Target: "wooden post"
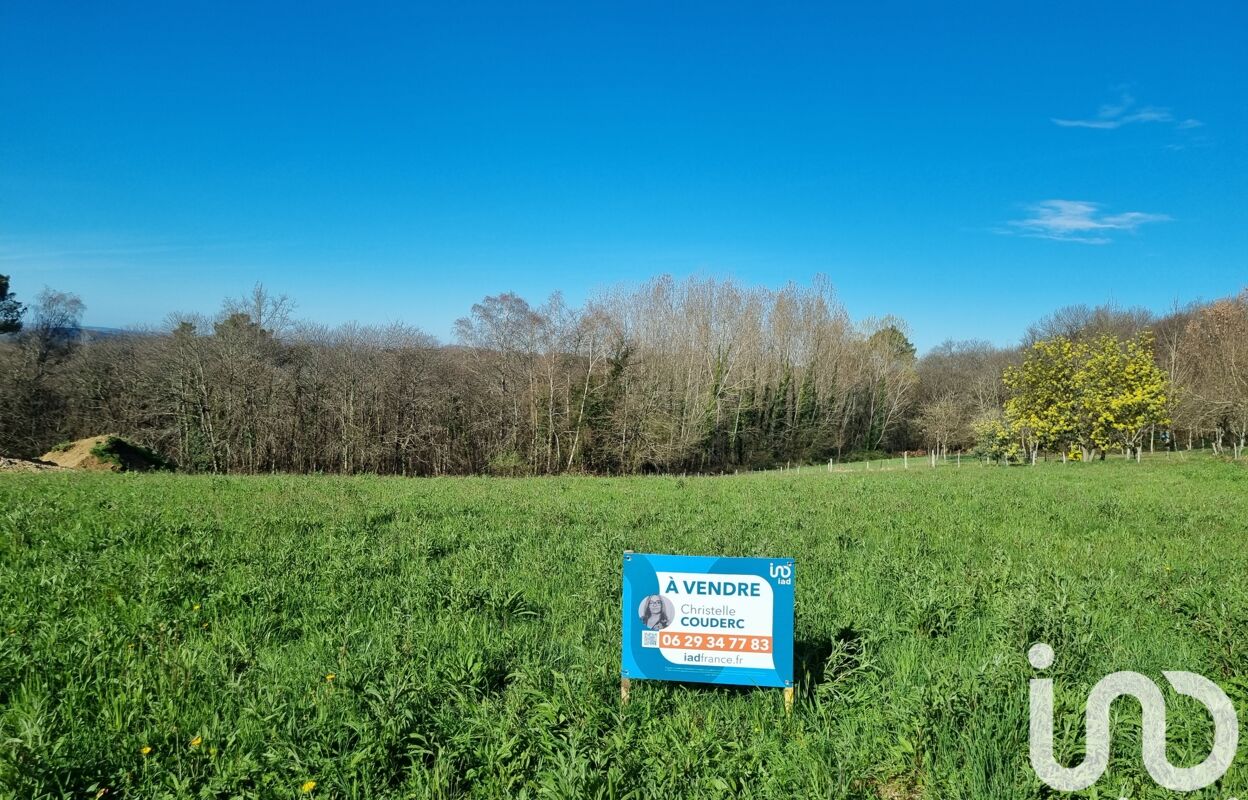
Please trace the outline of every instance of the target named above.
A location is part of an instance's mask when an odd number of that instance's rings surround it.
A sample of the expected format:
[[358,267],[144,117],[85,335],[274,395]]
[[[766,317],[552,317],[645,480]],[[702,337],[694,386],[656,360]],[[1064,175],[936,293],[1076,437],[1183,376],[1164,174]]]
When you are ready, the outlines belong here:
[[[621,705],[627,705],[629,701],[630,687],[630,679],[626,677],[621,677],[620,686]],[[625,549],[623,555],[625,561],[629,561],[634,552],[632,549]]]
[[791,714],[792,712],[794,701],[794,688],[790,686],[784,689],[784,703],[786,715]]

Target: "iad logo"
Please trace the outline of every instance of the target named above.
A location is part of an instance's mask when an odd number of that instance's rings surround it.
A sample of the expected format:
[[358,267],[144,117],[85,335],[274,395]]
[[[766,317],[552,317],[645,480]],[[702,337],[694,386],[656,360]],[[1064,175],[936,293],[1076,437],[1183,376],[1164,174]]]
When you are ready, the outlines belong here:
[[771,578],[776,579],[778,585],[787,585],[791,583],[793,569],[792,564],[777,564],[773,563],[769,565],[769,571]]
[[[1030,681],[1030,761],[1038,777],[1053,789],[1075,791],[1087,788],[1099,779],[1107,767],[1110,747],[1110,707],[1116,698],[1129,695],[1137,699],[1142,707],[1143,762],[1151,778],[1161,786],[1174,791],[1192,791],[1209,786],[1224,775],[1235,756],[1238,742],[1238,722],[1234,707],[1227,696],[1216,684],[1197,674],[1179,671],[1167,671],[1162,673],[1176,692],[1196,699],[1208,709],[1213,718],[1215,729],[1213,750],[1201,764],[1186,769],[1169,764],[1166,753],[1166,709],[1161,691],[1152,680],[1137,672],[1117,672],[1105,677],[1094,686],[1086,703],[1086,749],[1084,761],[1075,768],[1062,767],[1053,757],[1053,682],[1048,679],[1035,678]],[[1028,659],[1035,669],[1044,671],[1054,663],[1054,650],[1046,644],[1038,643],[1029,650]]]

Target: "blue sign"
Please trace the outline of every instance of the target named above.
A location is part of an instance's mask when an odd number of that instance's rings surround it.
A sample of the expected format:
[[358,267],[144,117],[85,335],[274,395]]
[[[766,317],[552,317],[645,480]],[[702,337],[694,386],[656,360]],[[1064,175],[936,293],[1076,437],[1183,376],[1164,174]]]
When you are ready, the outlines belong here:
[[623,566],[622,678],[790,688],[793,684],[794,636],[794,563],[792,558],[750,558],[662,555],[625,552]]

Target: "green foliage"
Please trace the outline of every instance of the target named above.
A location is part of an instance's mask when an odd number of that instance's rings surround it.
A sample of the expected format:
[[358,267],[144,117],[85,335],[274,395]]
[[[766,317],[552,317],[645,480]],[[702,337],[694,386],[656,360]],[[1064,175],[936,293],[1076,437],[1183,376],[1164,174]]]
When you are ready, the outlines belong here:
[[869,342],[873,348],[907,360],[914,360],[917,350],[902,330],[895,325],[891,324],[882,328],[871,335]]
[[882,450],[857,450],[847,454],[841,461],[841,463],[848,463],[870,461],[881,461],[893,459],[894,455]]
[[[137,469],[148,470],[173,470],[175,465],[151,449],[118,436],[109,436],[91,448],[90,453],[98,459],[106,463],[112,464],[123,470]],[[68,450],[71,444],[58,446]]]
[[116,437],[110,437],[96,444],[92,447],[90,453],[98,459],[107,463],[110,463],[119,468],[124,467],[121,459],[117,452],[115,445]]
[[22,319],[25,309],[23,305],[17,301],[15,294],[9,291],[10,279],[9,275],[0,275],[0,334],[19,332],[22,327]]
[[514,450],[507,450],[494,455],[490,460],[488,468],[489,474],[497,476],[510,477],[522,476],[529,472],[529,465],[520,453]]
[[974,428],[977,444],[976,453],[997,462],[1008,463],[1018,461],[1021,453],[1019,440],[1007,419],[999,413],[984,416],[975,421]]
[[[398,479],[311,477],[124,476],[100,473],[0,474],[0,795],[13,797],[204,797],[292,798],[314,780],[312,797],[647,798],[1047,798],[1027,763],[1027,646],[1039,640],[1055,646],[1060,757],[1075,762],[1082,746],[1082,707],[1092,683],[1114,670],[1188,669],[1216,678],[1244,709],[1248,686],[1237,681],[1248,646],[1248,551],[1241,546],[1248,501],[1243,467],[1213,461],[1109,463],[1074,470],[1052,465],[1025,470],[979,468],[762,474],[719,478]],[[624,549],[796,557],[799,697],[792,717],[783,715],[780,692],[635,682],[626,708],[618,702],[620,553]],[[1101,797],[1170,798],[1143,773],[1135,711],[1123,704],[1110,770],[1098,786]],[[1168,710],[1171,761],[1193,765],[1205,754],[1212,726],[1198,704],[1174,702]],[[1240,758],[1209,799],[1248,793],[1248,765]]]

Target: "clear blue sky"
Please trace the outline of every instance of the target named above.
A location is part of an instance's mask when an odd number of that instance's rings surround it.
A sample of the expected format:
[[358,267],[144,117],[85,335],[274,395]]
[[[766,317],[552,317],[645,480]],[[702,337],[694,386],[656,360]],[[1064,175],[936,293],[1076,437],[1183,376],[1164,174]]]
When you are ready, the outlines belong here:
[[296,299],[300,316],[329,322],[405,320],[447,339],[453,321],[484,295],[513,290],[537,302],[558,288],[574,303],[601,287],[663,273],[725,275],[773,287],[827,273],[854,317],[892,312],[906,318],[921,349],[951,337],[1013,342],[1030,321],[1066,303],[1113,301],[1153,307],[1232,293],[1248,282],[1248,7],[1242,3],[901,3],[811,4],[663,3],[571,4],[62,3],[0,2],[0,268],[24,300],[46,285],[82,295],[90,325],[156,322],[172,309],[209,311],[259,281]]

